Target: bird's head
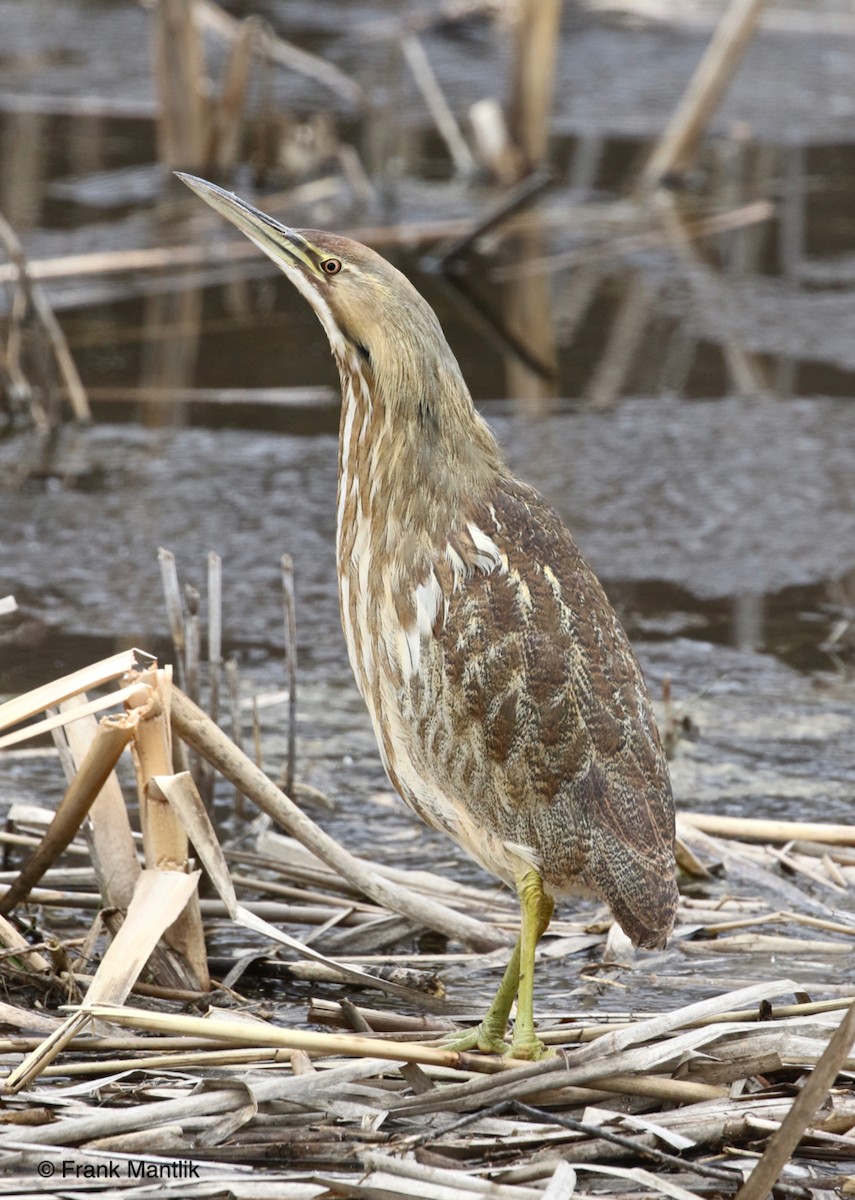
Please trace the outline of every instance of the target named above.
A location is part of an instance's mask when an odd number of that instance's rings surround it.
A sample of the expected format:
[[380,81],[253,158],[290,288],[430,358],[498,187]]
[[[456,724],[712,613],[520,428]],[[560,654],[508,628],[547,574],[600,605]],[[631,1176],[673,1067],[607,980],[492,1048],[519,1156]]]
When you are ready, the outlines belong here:
[[325,329],[340,370],[371,370],[375,386],[394,396],[412,387],[414,379],[443,384],[468,396],[466,386],[434,312],[408,279],[385,259],[362,244],[328,232],[291,229],[231,193],[191,175],[178,173],[180,179],[239,229],[277,264],[310,304]]
[[354,241],[330,233],[289,228],[229,192],[193,176],[179,173],[179,178],[230,221],[274,261],[308,301],[326,331],[341,376],[343,391],[365,396],[388,418],[390,460],[399,462],[413,487],[432,480],[438,491],[482,492],[499,467],[500,455],[492,434],[476,412],[458,365],[432,309],[404,275],[374,251]]

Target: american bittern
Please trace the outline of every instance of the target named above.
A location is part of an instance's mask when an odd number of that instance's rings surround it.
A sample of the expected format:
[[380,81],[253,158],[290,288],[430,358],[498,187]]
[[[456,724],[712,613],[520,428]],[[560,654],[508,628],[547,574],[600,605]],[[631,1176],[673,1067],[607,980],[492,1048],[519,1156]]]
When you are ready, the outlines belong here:
[[[550,919],[555,897],[587,892],[603,899],[634,944],[661,947],[673,925],[676,903],[673,806],[667,767],[639,666],[616,614],[565,526],[537,492],[511,476],[491,431],[479,416],[434,312],[404,276],[369,248],[326,232],[289,229],[231,194],[183,174],[186,183],[273,259],[308,301],[326,331],[342,382],[337,511],[337,556],[341,619],[354,676],[370,713],[384,766],[397,792],[428,824],[450,835],[487,870],[518,889],[522,930],[500,988],[482,1024],[454,1040],[454,1045],[533,1058],[544,1052],[532,1019],[535,948]],[[517,1014],[510,1048],[503,1040],[515,996]]]

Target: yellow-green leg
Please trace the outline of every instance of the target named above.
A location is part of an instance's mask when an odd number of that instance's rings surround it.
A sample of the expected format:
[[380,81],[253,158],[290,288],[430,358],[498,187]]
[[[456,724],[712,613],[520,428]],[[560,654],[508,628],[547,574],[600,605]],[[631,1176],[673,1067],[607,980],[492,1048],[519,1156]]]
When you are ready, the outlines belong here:
[[[533,989],[534,955],[538,941],[548,926],[554,907],[553,900],[544,894],[539,874],[533,868],[516,879],[521,908],[521,931],[495,996],[482,1022],[472,1029],[444,1040],[441,1044],[447,1048],[464,1051],[476,1049],[485,1053],[509,1054],[514,1057],[532,1059],[542,1057],[544,1047],[534,1034],[533,1011]],[[517,1018],[511,1046],[504,1040],[513,1001],[519,992]]]
[[509,1055],[516,1058],[529,1059],[538,1059],[543,1056],[545,1047],[535,1034],[533,1010],[533,995],[535,956],[537,945],[551,918],[554,907],[552,899],[544,893],[541,877],[536,870],[530,869],[516,880],[521,909],[521,928],[519,942],[519,965],[517,1005],[517,1013]]

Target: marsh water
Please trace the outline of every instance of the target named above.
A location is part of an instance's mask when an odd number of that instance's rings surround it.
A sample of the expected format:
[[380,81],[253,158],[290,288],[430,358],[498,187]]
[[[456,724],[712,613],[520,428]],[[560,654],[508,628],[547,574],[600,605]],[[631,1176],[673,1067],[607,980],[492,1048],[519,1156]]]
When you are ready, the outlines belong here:
[[[371,93],[377,112],[365,121],[305,76],[276,75],[277,98],[299,123],[322,109],[359,150],[374,188],[359,200],[339,181],[308,196],[288,177],[271,179],[293,202],[276,214],[297,226],[386,230],[384,251],[434,303],[478,405],[497,433],[515,472],[542,491],[570,525],[624,620],[658,701],[669,678],[674,702],[698,732],[679,746],[672,770],[678,806],[743,815],[850,822],[855,774],[852,728],[855,568],[855,29],[845,5],[822,4],[810,29],[787,4],[758,36],[706,143],[685,205],[700,213],[770,201],[769,218],[707,240],[694,258],[681,257],[661,239],[603,252],[635,231],[620,216],[629,188],[713,27],[717,5],[687,5],[681,22],[629,22],[613,9],[567,5],[552,139],[556,178],[516,237],[481,243],[462,279],[439,276],[424,259],[430,245],[387,236],[397,226],[475,220],[497,196],[494,184],[459,180],[393,48],[402,5],[274,4],[261,6],[284,37],[330,57]],[[54,274],[44,280],[92,400],[95,423],[42,435],[11,421],[0,441],[0,593],[14,593],[20,612],[0,623],[0,694],[13,695],[132,644],[171,657],[156,550],[174,551],[182,580],[205,591],[207,552],[222,556],[224,650],[238,661],[245,695],[267,696],[284,688],[280,555],[294,558],[299,652],[298,776],[329,794],[336,811],[314,814],[351,849],[396,863],[417,847],[418,864],[483,883],[487,880],[452,844],[425,831],[388,793],[339,630],[334,564],[337,380],[322,331],[300,297],[259,259]],[[0,25],[11,33],[0,52],[0,205],[32,259],[230,241],[230,234],[157,165],[145,10],[122,3],[0,3]],[[494,91],[504,66],[503,38],[490,21],[474,18],[429,28],[423,42],[451,105],[458,111]],[[48,753],[0,757],[0,802],[54,803],[62,784]],[[285,705],[260,706],[264,763],[277,764],[285,753]],[[520,273],[531,260],[559,252],[576,258],[559,271]],[[265,207],[247,169],[233,182]],[[311,178],[338,177],[322,160]]]

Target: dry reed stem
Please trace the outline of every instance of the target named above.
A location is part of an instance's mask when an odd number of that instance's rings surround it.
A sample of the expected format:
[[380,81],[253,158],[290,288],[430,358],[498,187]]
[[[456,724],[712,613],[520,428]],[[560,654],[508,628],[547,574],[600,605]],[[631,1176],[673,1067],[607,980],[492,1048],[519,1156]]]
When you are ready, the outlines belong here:
[[[0,705],[0,730],[13,726],[74,695],[109,682],[140,666],[153,661],[150,655],[135,648],[124,651],[39,687]],[[0,746],[8,743],[0,740]]]
[[439,85],[421,41],[415,34],[408,34],[402,38],[400,44],[401,50],[437,128],[446,145],[457,173],[464,177],[472,175],[476,169],[476,163],[450,107]]
[[855,846],[855,825],[848,825],[745,818],[682,811],[678,817],[678,822],[715,836],[753,841],[786,843],[798,839],[839,846]]
[[[178,917],[196,890],[199,873],[181,874],[175,872],[146,870],[141,873],[125,919],[103,956],[84,1003],[119,1005],[124,1001],[164,932]],[[90,1021],[90,1013],[81,1010],[74,1013],[12,1072],[5,1081],[5,1090],[18,1091],[29,1084]]]
[[641,193],[653,191],[669,173],[684,170],[695,153],[699,140],[718,106],[750,42],[767,0],[731,0],[692,78],[667,127],[644,168],[639,185]]
[[[60,701],[60,711],[52,716],[30,724],[23,728],[0,737],[0,749],[5,749],[24,741],[30,740],[47,733],[53,734],[55,739],[57,731],[87,715],[93,715],[106,709],[122,705],[136,690],[137,684],[122,688],[84,703],[71,715],[61,708],[64,701]],[[58,753],[63,753],[58,746]]]
[[[257,258],[258,250],[243,239],[152,248],[93,252],[34,260],[29,263],[30,278],[44,280],[116,273],[129,273],[187,266],[200,266]],[[447,238],[467,235],[473,226],[470,218],[449,218],[443,220],[415,222],[382,226],[359,226],[341,231],[344,235],[377,248],[402,245],[417,246]],[[560,210],[554,214],[539,213],[534,217],[521,216],[508,224],[511,230],[553,225],[563,228],[581,223],[585,229],[592,222],[599,228],[615,221],[619,224],[638,219],[638,206],[622,204],[611,205],[611,215],[604,217],[603,206]],[[265,207],[273,214],[281,205],[294,200],[294,189],[287,193],[265,196]],[[15,280],[16,272],[13,266],[0,265],[0,285]]]
[[[198,1048],[182,1052],[176,1049],[165,1053],[141,1055],[137,1046],[134,1056],[126,1052],[125,1057],[89,1059],[46,1067],[40,1074],[47,1078],[75,1078],[131,1071],[163,1071],[198,1070],[204,1068],[233,1068],[238,1066],[267,1065],[279,1063],[289,1066],[294,1052],[288,1048],[274,1049],[270,1048],[256,1049],[245,1048],[209,1049],[200,1044]],[[80,1038],[76,1044],[77,1049],[89,1051],[88,1039]]]
[[287,795],[293,795],[296,770],[297,679],[297,650],[296,609],[293,560],[291,554],[284,554],[281,559],[281,570],[283,597],[284,641],[288,688],[287,760],[282,771],[283,789]]
[[220,693],[220,680],[223,662],[222,653],[222,564],[221,557],[215,552],[208,553],[208,653],[210,696],[209,705],[211,719],[216,723],[219,719]]
[[[101,895],[106,906],[124,911],[129,905],[141,869],[139,863],[126,805],[116,773],[112,771],[92,803],[84,829]],[[91,744],[97,735],[98,725],[93,715],[81,715],[81,709],[87,706],[85,694],[78,695],[60,703],[60,711],[76,718],[64,725],[63,729],[74,767],[79,769]]]
[[99,1003],[85,1008],[89,1015],[121,1026],[161,1032],[169,1030],[184,1036],[209,1037],[224,1042],[249,1046],[296,1049],[319,1055],[340,1055],[398,1062],[414,1062],[460,1070],[492,1074],[527,1066],[519,1060],[436,1048],[415,1043],[389,1043],[382,1040],[343,1034],[331,1034],[272,1026],[260,1021],[249,1019],[239,1020],[195,1017],[171,1013],[159,1013]]
[[429,998],[393,982],[379,979],[356,968],[339,963],[272,925],[238,903],[233,881],[220,846],[198,790],[189,771],[175,775],[153,777],[151,783],[167,800],[181,822],[206,870],[211,881],[224,903],[229,916],[236,923],[261,934],[332,970],[339,979],[385,991],[411,1001],[430,1005]]
[[[297,47],[268,31],[265,35],[263,49],[271,60],[328,87],[350,103],[360,105],[364,99],[362,88],[351,78],[327,60]],[[212,0],[196,0],[194,16],[200,28],[211,32],[226,41],[233,41],[240,37],[244,22],[231,16]]]
[[260,40],[263,26],[259,18],[251,16],[241,21],[235,33],[218,98],[213,106],[205,161],[221,172],[234,167],[240,158],[241,139],[253,57]]
[[33,280],[21,245],[14,230],[4,216],[0,213],[0,239],[4,244],[10,259],[10,267],[20,295],[24,295],[31,301],[49,341],[60,375],[68,394],[76,420],[83,422],[91,421],[91,416],[87,396],[63,332],[43,291]]
[[[52,969],[49,962],[29,944],[23,934],[3,916],[0,916],[0,944],[8,949],[21,950],[21,957],[14,959],[23,970],[41,974],[48,974]],[[6,1024],[8,1014],[2,1013],[2,1018]]]
[[0,914],[6,914],[28,895],[33,887],[74,838],[94,801],[112,772],[122,752],[132,736],[132,730],[126,727],[120,718],[106,718],[99,724],[97,736],[92,742],[75,777],[60,803],[54,816],[39,845],[22,867],[18,877],[0,900]]
[[380,877],[366,864],[353,856],[314,823],[257,767],[228,738],[209,718],[178,689],[173,689],[171,717],[174,729],[183,739],[264,811],[329,866],[381,905],[466,943],[476,950],[491,950],[512,944],[513,937],[468,916],[457,913],[426,897],[421,897]]
[[[417,1043],[392,1042],[355,1035],[321,1033],[270,1026],[260,1021],[204,1018],[119,1007],[108,1003],[91,1005],[86,1001],[86,1010],[90,1015],[121,1026],[162,1032],[169,1030],[181,1036],[203,1037],[254,1047],[286,1048],[324,1056],[350,1056],[384,1061],[413,1063],[484,1075],[521,1078],[523,1095],[541,1089],[529,1080],[531,1064],[511,1058],[448,1050]],[[598,1090],[649,1097],[669,1102],[693,1103],[721,1098],[727,1093],[722,1089],[691,1081],[667,1079],[641,1074],[618,1075],[609,1073],[609,1063],[599,1070],[593,1068],[588,1072]],[[689,1040],[698,1041],[701,1036],[696,1030],[693,1035],[684,1035],[679,1046],[668,1047],[667,1055],[672,1056]],[[419,1105],[407,1102],[393,1105],[396,1111],[414,1113]],[[554,1071],[561,1073],[563,1066],[561,1060],[550,1060]],[[461,1085],[452,1092],[455,1099],[465,1090],[467,1085]],[[438,1107],[447,1108],[441,1099]],[[504,1094],[503,1084],[497,1089]]]
[[196,0],[157,0],[152,13],[152,41],[153,71],[158,97],[157,139],[159,160],[170,166],[198,169],[204,167],[209,125],[208,102],[205,89],[205,59],[202,38],[194,18]]
[[370,1195],[421,1197],[427,1200],[448,1200],[452,1195],[457,1200],[486,1196],[491,1200],[549,1200],[542,1189],[522,1186],[508,1186],[457,1170],[420,1163],[410,1158],[403,1159],[380,1153],[370,1151],[362,1155],[362,1164],[370,1173],[364,1183]]
[[769,1194],[833,1084],[855,1041],[855,1003],[847,1012],[807,1081],[803,1086],[778,1130],[774,1133],[759,1162],[737,1195],[736,1200],[761,1200]]
[[[132,751],[137,778],[144,851],[147,865],[156,869],[183,872],[189,871],[189,845],[187,833],[179,818],[152,781],[154,776],[172,774],[172,734],[169,716],[171,701],[171,668],[160,670],[153,668],[137,676],[137,682],[146,686],[128,701],[127,721],[133,732]],[[165,940],[181,957],[190,972],[188,987],[206,991],[210,986],[203,925],[197,896],[193,896],[173,927],[166,932]]]
[[183,607],[174,554],[161,546],[158,550],[158,561],[173,646],[175,653],[179,682],[183,681],[185,670],[186,631]]
[[509,124],[512,137],[522,156],[524,169],[531,169],[545,159],[548,146],[550,116],[562,0],[516,0],[516,11],[514,15],[512,72],[509,105]]

